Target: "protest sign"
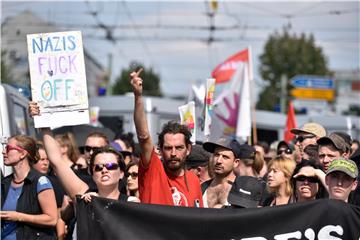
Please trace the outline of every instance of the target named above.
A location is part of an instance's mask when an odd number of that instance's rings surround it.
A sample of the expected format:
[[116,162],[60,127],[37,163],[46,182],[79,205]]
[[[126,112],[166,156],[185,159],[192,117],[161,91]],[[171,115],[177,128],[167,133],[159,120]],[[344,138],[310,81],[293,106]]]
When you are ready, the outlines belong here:
[[32,100],[38,103],[41,115],[34,118],[36,128],[43,127],[53,127],[89,123],[88,100],[84,59],[83,46],[81,32],[77,31],[71,31],[67,32],[57,32],[49,33],[27,34],[28,55],[31,83]]
[[192,135],[190,140],[194,145],[196,141],[196,126],[195,107],[195,103],[194,101],[190,101],[188,104],[178,107],[181,121],[181,124],[187,126],[190,131]]

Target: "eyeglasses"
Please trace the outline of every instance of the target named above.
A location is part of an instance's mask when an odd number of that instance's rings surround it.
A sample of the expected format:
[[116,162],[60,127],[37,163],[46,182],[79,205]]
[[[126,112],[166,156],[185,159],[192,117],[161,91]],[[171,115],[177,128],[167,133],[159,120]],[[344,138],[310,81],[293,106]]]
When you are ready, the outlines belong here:
[[119,165],[116,163],[107,163],[103,164],[95,164],[94,167],[94,171],[98,172],[102,171],[104,167],[108,170],[110,171],[111,170],[115,170],[119,168]]
[[278,155],[285,154],[292,154],[292,150],[289,148],[285,149],[279,149],[277,152]]
[[86,152],[89,152],[94,151],[92,152],[98,151],[102,148],[101,147],[97,147],[85,146],[84,149]]
[[6,149],[6,153],[7,153],[12,150],[22,151],[26,150],[18,146],[14,145],[8,145],[4,148]]
[[312,135],[307,135],[303,136],[299,136],[296,138],[296,142],[299,141],[297,142],[302,142],[306,139],[310,138],[314,138],[316,136]]
[[136,179],[137,178],[139,174],[136,172],[127,172],[126,175],[127,179],[130,175],[132,179]]
[[304,182],[306,180],[311,183],[317,183],[319,182],[318,178],[314,177],[312,177],[300,176],[295,179],[298,181]]

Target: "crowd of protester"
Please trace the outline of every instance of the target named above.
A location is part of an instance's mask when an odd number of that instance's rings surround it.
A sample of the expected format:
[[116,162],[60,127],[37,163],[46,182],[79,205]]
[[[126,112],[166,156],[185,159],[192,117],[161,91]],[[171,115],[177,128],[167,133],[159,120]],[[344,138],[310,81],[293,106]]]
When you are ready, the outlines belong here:
[[[191,134],[187,127],[173,121],[166,123],[156,140],[150,134],[144,109],[142,94],[142,80],[140,76],[141,71],[131,73],[131,83],[134,94],[134,119],[139,149],[135,145],[132,133],[119,135],[110,141],[103,133],[95,132],[88,135],[85,143],[76,143],[74,136],[67,134],[54,136],[49,128],[39,129],[42,136],[41,143],[31,137],[23,135],[11,136],[3,152],[4,164],[13,168],[13,174],[3,178],[1,182],[1,239],[76,239],[76,220],[74,212],[75,197],[79,195],[85,201],[90,202],[94,196],[126,202],[169,205],[174,206],[217,208],[251,208],[268,207],[329,198],[346,202],[350,204],[360,205],[360,193],[358,168],[360,163],[359,142],[344,132],[327,133],[323,126],[317,123],[307,123],[290,131],[296,136],[292,142],[281,141],[272,146],[262,142],[251,145],[245,143],[241,144],[235,139],[225,138],[194,144],[190,140]],[[36,103],[32,101],[29,106],[29,114],[33,116],[41,114]]]

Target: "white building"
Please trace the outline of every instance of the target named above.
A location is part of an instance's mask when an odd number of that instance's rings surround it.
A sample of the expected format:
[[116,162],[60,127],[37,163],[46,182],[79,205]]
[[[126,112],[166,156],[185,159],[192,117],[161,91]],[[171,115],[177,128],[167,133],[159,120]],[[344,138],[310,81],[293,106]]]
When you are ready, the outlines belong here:
[[[5,64],[11,66],[13,77],[19,85],[23,85],[28,86],[30,82],[28,58],[27,50],[26,35],[32,33],[41,33],[63,31],[68,31],[71,29],[62,29],[58,26],[50,25],[29,11],[25,11],[18,15],[10,18],[5,19],[1,26],[1,50],[7,52],[4,58]],[[96,96],[98,95],[98,86],[102,84],[104,80],[105,72],[104,68],[84,49],[85,63],[87,81],[88,93],[89,97]]]
[[337,114],[341,114],[344,112],[348,112],[350,107],[356,107],[360,110],[360,70],[347,71],[343,70],[343,71],[335,71],[336,87],[337,92],[336,103],[336,110],[335,108]]

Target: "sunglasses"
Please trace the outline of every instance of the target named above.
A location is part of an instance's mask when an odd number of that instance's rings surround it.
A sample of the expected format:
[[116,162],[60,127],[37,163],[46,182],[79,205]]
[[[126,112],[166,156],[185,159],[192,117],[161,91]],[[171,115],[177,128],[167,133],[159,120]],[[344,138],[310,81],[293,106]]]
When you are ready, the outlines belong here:
[[304,182],[306,180],[311,183],[317,183],[319,182],[318,178],[314,177],[313,177],[300,176],[296,178],[296,181],[299,181]]
[[126,173],[126,175],[127,179],[130,175],[132,179],[136,179],[137,178],[139,174],[136,172],[130,172]]
[[295,139],[297,140],[295,141],[302,142],[306,139],[312,138],[316,137],[313,135],[307,135],[303,136],[299,136]]
[[6,153],[7,153],[12,150],[22,151],[26,150],[18,146],[14,145],[8,145],[4,148],[6,149]]
[[292,154],[292,150],[289,148],[285,149],[279,149],[277,152],[278,155],[285,154]]
[[97,147],[85,146],[84,149],[86,152],[89,152],[94,151],[92,152],[98,151],[102,148],[101,147]]
[[94,171],[98,172],[102,171],[104,167],[108,170],[110,171],[111,170],[115,170],[119,168],[119,165],[116,163],[107,163],[103,164],[95,164],[94,167]]

